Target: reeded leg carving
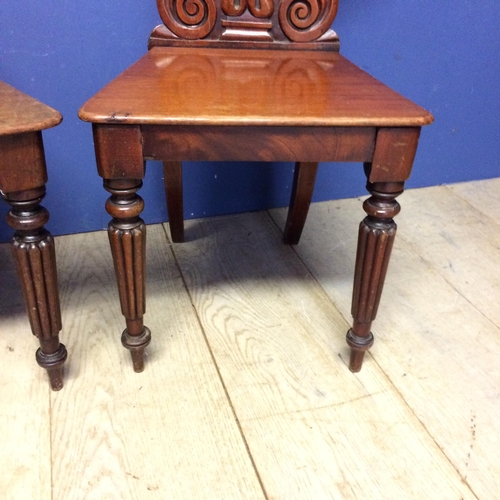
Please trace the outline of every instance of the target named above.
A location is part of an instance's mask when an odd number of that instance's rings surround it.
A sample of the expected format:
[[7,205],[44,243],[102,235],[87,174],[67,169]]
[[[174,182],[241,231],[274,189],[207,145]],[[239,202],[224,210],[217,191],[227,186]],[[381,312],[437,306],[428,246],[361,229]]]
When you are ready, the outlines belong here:
[[65,346],[59,342],[59,333],[62,327],[58,288],[54,240],[50,233],[43,227],[50,217],[48,211],[40,205],[45,193],[45,186],[26,192],[8,193],[1,195],[13,207],[7,216],[7,222],[16,231],[13,237],[11,246],[18,276],[20,280],[28,316],[33,334],[39,339],[40,347],[36,353],[36,360],[41,367],[47,370],[51,387],[55,391],[63,388],[63,365],[67,358],[67,352]]
[[318,166],[318,162],[297,162],[295,166],[291,197],[287,219],[284,234],[284,243],[293,245],[298,244],[303,230],[312,198]]
[[127,327],[124,331],[121,339],[123,346],[130,350],[134,372],[140,372],[144,371],[144,351],[151,339],[151,334],[149,329],[143,325],[143,318],[145,311],[145,259],[146,227],[143,220],[139,216],[145,206],[141,197],[135,194],[142,185],[141,180],[104,180],[105,189],[112,194],[106,203],[107,212],[113,217],[108,226],[108,234],[110,242],[118,286],[122,313],[125,317]]
[[182,162],[178,161],[163,161],[164,181],[171,237],[173,242],[179,243],[184,241],[184,225],[183,202],[182,173]]
[[346,339],[351,349],[350,363],[349,367],[352,372],[360,371],[365,353],[373,344],[374,339],[371,331],[371,325],[376,316],[396,232],[396,225],[393,219],[400,211],[400,204],[394,199],[403,192],[404,186],[403,182],[395,183],[368,183],[367,188],[372,196],[364,202],[363,207],[368,216],[360,223],[354,282],[352,305],[353,327],[348,331]]

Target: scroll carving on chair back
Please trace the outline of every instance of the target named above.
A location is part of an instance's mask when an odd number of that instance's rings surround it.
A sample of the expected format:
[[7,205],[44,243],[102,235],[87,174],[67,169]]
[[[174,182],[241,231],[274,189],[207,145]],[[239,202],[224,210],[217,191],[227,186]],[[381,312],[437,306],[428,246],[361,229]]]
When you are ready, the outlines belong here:
[[164,24],[156,27],[149,40],[149,47],[158,46],[184,46],[262,48],[277,48],[301,50],[310,50],[314,49],[339,51],[339,41],[337,35],[330,28],[338,10],[338,0],[157,0],[158,11]]

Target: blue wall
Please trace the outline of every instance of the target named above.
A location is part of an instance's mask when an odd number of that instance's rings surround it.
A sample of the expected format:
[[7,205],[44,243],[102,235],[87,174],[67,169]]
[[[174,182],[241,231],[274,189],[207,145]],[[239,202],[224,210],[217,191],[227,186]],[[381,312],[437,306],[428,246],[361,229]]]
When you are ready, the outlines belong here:
[[[498,82],[500,75],[500,2],[493,0],[474,2],[467,0],[340,0],[340,8],[334,27],[341,37],[341,52],[354,62],[393,88],[433,112],[436,120],[430,127],[424,128],[412,178],[407,185],[413,187],[495,177],[500,175],[500,86]],[[63,124],[44,133],[50,180],[45,204],[52,214],[48,227],[55,235],[106,228],[108,218],[104,209],[105,193],[96,172],[90,125],[77,119],[77,111],[81,104],[145,52],[149,33],[159,21],[154,0],[88,0],[81,2],[66,0],[2,0],[0,4],[0,78],[59,110],[64,116]],[[185,212],[187,218],[287,205],[289,197],[293,166],[289,164],[211,164],[191,163],[185,165]],[[364,178],[358,164],[321,164],[314,201],[364,194]],[[166,220],[161,167],[158,163],[149,163],[142,194],[147,203],[142,217],[149,223]],[[3,221],[7,208],[1,203],[0,241],[6,241],[12,233]]]

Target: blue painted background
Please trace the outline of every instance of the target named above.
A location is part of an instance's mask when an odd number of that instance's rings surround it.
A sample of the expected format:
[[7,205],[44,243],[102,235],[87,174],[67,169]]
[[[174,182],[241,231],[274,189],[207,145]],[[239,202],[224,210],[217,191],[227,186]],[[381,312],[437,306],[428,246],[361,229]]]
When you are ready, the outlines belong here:
[[[338,15],[333,27],[340,36],[342,54],[393,88],[431,111],[435,116],[435,124],[423,129],[413,175],[407,187],[425,186],[499,176],[500,140],[500,35],[500,2],[493,0],[472,1],[468,0],[341,0]],[[0,0],[0,78],[57,109],[64,115],[63,124],[44,133],[49,174],[48,194],[43,204],[52,212],[48,228],[56,235],[101,229],[107,226],[108,217],[103,208],[106,195],[96,171],[90,125],[77,119],[77,109],[95,92],[144,54],[150,30],[160,22],[154,0],[88,0],[81,2],[66,0]],[[287,205],[291,186],[293,164],[224,164],[190,163],[185,165],[185,215],[189,218]],[[361,166],[356,164],[321,164],[314,201],[364,195],[364,179]],[[166,220],[161,167],[159,163],[148,163],[146,179],[141,193],[147,202],[143,217],[148,224]],[[7,206],[1,203],[0,241],[7,241],[12,233],[3,221]]]

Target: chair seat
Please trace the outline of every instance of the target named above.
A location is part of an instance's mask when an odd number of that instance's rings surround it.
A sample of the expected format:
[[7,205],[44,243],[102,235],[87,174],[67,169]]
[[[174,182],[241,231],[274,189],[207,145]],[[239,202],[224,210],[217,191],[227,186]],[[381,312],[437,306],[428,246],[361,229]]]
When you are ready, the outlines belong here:
[[0,81],[0,135],[17,134],[42,130],[56,126],[62,121],[62,117],[59,112],[5,83]]
[[225,125],[266,126],[350,126],[381,127],[420,126],[432,123],[432,114],[398,94],[369,75],[336,52],[222,49],[194,49],[179,47],[155,47],[89,100],[80,110],[79,117],[88,122],[152,125]]

